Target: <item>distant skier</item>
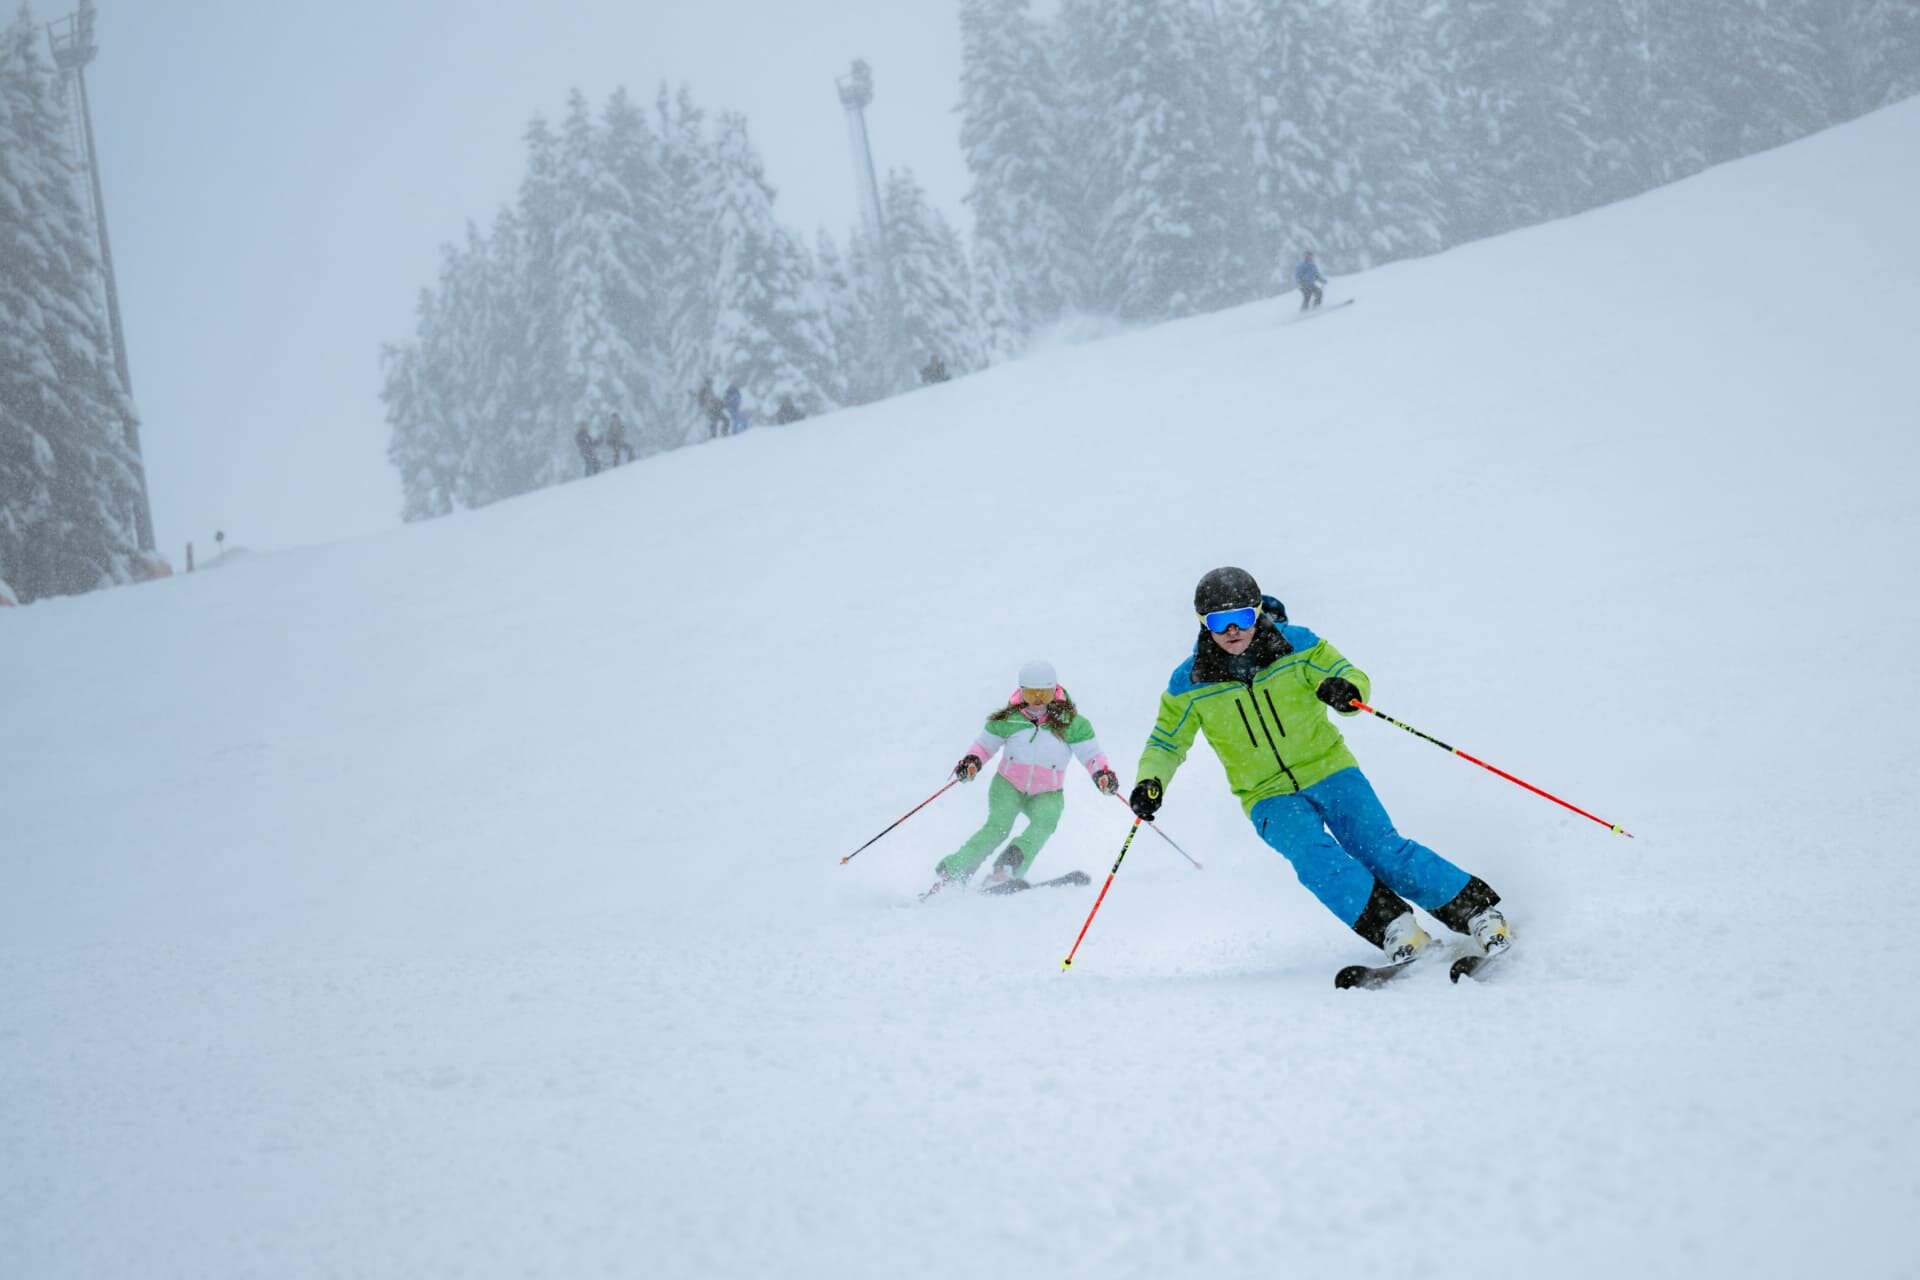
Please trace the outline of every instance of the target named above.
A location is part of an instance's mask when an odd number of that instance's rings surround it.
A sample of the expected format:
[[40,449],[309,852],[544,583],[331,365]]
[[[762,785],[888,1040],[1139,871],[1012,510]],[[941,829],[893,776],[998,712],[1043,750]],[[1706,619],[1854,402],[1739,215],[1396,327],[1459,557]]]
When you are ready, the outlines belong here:
[[961,848],[937,864],[938,879],[929,894],[952,882],[965,882],[991,853],[1010,836],[1015,818],[1024,813],[1029,822],[1017,842],[1008,844],[995,861],[989,887],[1024,877],[1057,826],[1064,809],[1064,786],[1067,764],[1076,757],[1089,772],[1097,789],[1104,795],[1118,794],[1119,780],[1099,746],[1092,727],[1060,685],[1051,663],[1036,660],[1024,664],[1018,674],[1019,686],[1006,705],[989,714],[982,729],[954,769],[954,776],[970,782],[1003,745],[1006,753],[989,788],[987,821]]
[[1254,578],[1241,568],[1212,569],[1198,583],[1193,601],[1201,624],[1193,655],[1175,669],[1142,756],[1129,804],[1140,818],[1151,820],[1198,733],[1204,732],[1260,838],[1290,861],[1299,880],[1337,917],[1397,964],[1412,960],[1430,940],[1408,903],[1420,905],[1450,930],[1469,935],[1489,954],[1506,948],[1510,940],[1497,895],[1486,883],[1398,833],[1322,704],[1346,715],[1369,694],[1370,680],[1331,645],[1306,628],[1289,624],[1281,602],[1263,595]]
[[727,435],[728,417],[725,405],[713,389],[712,379],[709,375],[693,394],[699,409],[709,427],[709,439]]
[[1303,259],[1294,269],[1294,278],[1302,296],[1300,310],[1304,312],[1311,306],[1316,307],[1321,305],[1323,298],[1323,287],[1326,281],[1315,261],[1315,254],[1310,250],[1305,252]]
[[626,426],[618,413],[610,413],[603,441],[610,451],[610,465],[617,466],[624,462],[633,462],[636,457],[635,451],[628,441]]
[[740,434],[747,430],[750,424],[748,416],[743,407],[742,393],[736,385],[729,385],[723,399],[723,403],[728,423],[728,434]]
[[575,442],[583,460],[586,476],[591,477],[598,474],[602,468],[597,448],[599,441],[591,434],[587,424],[583,421],[574,435]]

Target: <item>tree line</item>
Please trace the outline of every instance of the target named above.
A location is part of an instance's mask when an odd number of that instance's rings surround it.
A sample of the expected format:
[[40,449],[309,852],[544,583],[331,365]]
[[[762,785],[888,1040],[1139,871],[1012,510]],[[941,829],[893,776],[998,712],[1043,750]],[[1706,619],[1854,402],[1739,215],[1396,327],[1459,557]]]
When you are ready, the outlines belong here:
[[931,207],[909,169],[894,169],[885,185],[885,258],[858,232],[806,242],[782,225],[743,118],[723,112],[710,123],[683,91],[642,110],[619,91],[597,112],[576,91],[557,131],[537,118],[526,132],[527,169],[516,202],[447,251],[438,283],[422,293],[415,336],[386,348],[385,400],[410,520],[487,502],[576,475],[568,433],[614,412],[637,424],[641,455],[708,438],[693,390],[708,378],[742,387],[759,421],[784,396],[809,415],[909,388],[917,362],[935,357],[954,375],[1017,356],[1047,328],[1081,315],[1150,323],[1284,291],[1291,262],[1309,247],[1335,272],[1357,270],[1605,204],[1920,92],[1920,7],[1907,0],[1688,0],[1062,0],[1041,18],[1028,0],[960,0],[959,139],[971,177],[969,242]]
[[136,412],[118,377],[91,220],[71,142],[71,108],[45,52],[41,26],[23,8],[0,35],[0,577],[24,603],[45,596],[77,593],[134,578],[142,569],[136,511],[141,498],[139,461],[131,440]]

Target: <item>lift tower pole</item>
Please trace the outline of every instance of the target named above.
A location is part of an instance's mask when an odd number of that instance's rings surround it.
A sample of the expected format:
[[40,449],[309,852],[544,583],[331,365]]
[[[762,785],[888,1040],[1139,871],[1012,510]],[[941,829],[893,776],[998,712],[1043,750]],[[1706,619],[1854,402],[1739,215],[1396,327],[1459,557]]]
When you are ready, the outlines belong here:
[[151,511],[137,419],[132,412],[133,397],[127,353],[84,75],[84,69],[98,51],[94,38],[94,6],[91,0],[80,0],[78,11],[60,23],[49,24],[49,37],[54,63],[71,81],[81,129],[78,148],[87,178],[87,192],[96,236],[104,293],[117,375],[129,410],[123,429],[138,487],[135,515],[140,550],[155,550]]
[[863,110],[874,100],[871,67],[863,60],[854,60],[849,73],[836,79],[840,100],[846,113],[857,193],[878,279],[880,303],[885,312],[881,319],[884,332],[879,357],[885,365],[882,381],[888,395],[907,386],[911,362],[905,349],[902,312]]

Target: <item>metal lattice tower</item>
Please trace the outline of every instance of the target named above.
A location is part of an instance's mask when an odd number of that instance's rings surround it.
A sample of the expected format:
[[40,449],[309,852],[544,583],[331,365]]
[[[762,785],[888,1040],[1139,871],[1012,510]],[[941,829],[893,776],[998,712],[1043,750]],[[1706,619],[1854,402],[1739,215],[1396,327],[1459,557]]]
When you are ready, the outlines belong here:
[[[71,111],[77,155],[86,179],[87,204],[96,235],[101,278],[118,378],[130,408],[132,403],[132,388],[84,73],[97,51],[94,35],[94,6],[91,0],[80,0],[78,12],[48,26],[53,61],[65,78],[76,111]],[[134,515],[141,550],[150,552],[155,548],[150,505],[137,420],[130,411],[125,424],[125,439],[131,455],[138,491]]]

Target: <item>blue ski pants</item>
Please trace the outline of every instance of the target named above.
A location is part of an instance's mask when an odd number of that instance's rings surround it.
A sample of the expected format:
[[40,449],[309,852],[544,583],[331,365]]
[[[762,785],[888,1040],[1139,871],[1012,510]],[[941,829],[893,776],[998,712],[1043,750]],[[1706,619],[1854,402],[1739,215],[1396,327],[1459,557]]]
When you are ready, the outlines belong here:
[[1400,897],[1431,911],[1455,898],[1467,885],[1471,876],[1425,846],[1399,834],[1360,768],[1347,768],[1295,794],[1268,798],[1256,804],[1249,815],[1262,839],[1291,863],[1301,883],[1350,928],[1357,922],[1371,898],[1376,880]]

